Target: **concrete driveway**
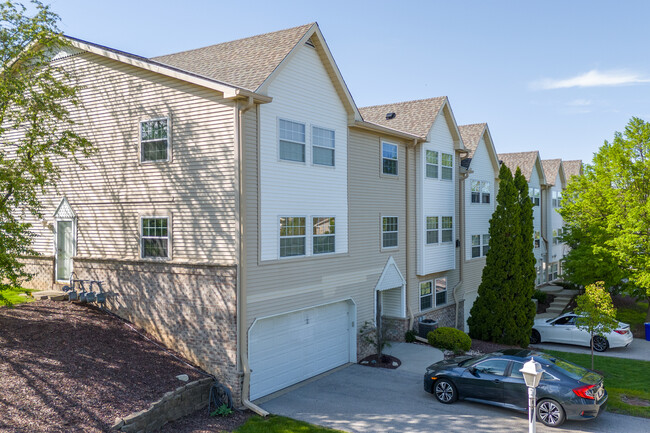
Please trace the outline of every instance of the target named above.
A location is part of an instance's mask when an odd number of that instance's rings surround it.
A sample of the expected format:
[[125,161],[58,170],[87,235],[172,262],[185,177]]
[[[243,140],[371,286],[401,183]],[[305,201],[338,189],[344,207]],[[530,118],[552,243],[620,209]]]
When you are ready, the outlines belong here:
[[[407,352],[400,358],[404,363],[396,370],[376,369],[355,364],[350,365],[257,402],[262,407],[272,413],[350,432],[377,433],[383,432],[428,433],[437,431],[452,432],[482,432],[527,431],[528,427],[526,414],[470,402],[457,402],[451,405],[444,405],[436,401],[434,397],[423,390],[424,367],[442,356],[440,351],[423,345],[398,343],[388,350],[395,355],[401,353],[401,344]],[[538,422],[539,433],[564,432],[595,432],[610,433],[614,432],[639,433],[650,432],[650,423],[645,419],[607,413],[598,419],[584,422],[567,422],[559,429],[546,428]]]

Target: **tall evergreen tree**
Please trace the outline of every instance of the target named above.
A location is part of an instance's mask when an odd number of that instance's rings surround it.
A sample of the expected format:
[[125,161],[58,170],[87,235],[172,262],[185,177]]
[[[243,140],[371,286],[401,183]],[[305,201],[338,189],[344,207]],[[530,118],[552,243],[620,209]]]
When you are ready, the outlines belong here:
[[533,249],[533,205],[529,195],[528,183],[518,167],[514,177],[514,184],[518,191],[518,198],[520,209],[520,230],[522,239],[520,243],[521,251],[519,255],[520,259],[520,288],[514,295],[511,304],[513,308],[512,314],[514,318],[516,328],[512,334],[516,336],[517,344],[524,347],[528,345],[530,335],[536,312],[532,298],[535,288],[536,271],[535,266],[536,261]]
[[519,201],[519,192],[514,183],[512,173],[507,166],[502,165],[499,174],[500,185],[497,197],[497,205],[490,221],[489,235],[490,233],[489,249],[486,259],[486,265],[483,270],[481,283],[478,289],[478,296],[471,309],[468,321],[469,333],[472,338],[508,344],[518,344],[520,340],[517,332],[513,333],[517,320],[512,313],[511,302],[515,293],[519,291],[522,279],[521,274],[521,237],[520,221],[521,207]]

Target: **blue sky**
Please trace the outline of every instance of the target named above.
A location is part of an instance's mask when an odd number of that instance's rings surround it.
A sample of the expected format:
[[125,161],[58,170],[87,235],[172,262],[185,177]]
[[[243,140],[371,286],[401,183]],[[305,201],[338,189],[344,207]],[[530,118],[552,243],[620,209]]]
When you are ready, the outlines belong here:
[[62,17],[60,28],[69,35],[147,57],[191,49],[317,21],[357,105],[364,106],[447,95],[459,124],[488,122],[498,153],[539,150],[543,158],[581,159],[588,163],[604,140],[611,140],[615,131],[622,131],[630,118],[636,116],[650,121],[650,57],[647,53],[649,37],[647,19],[650,14],[650,2],[644,1],[463,1],[353,1],[330,0],[321,2],[188,0],[184,1],[116,0],[51,0],[52,9]]

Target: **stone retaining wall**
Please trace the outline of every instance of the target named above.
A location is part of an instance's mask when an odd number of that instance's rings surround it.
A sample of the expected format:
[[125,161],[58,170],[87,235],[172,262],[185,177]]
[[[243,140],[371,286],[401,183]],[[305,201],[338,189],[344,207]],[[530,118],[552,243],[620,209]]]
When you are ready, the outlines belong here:
[[168,422],[176,420],[192,413],[200,409],[205,408],[208,404],[210,388],[214,381],[210,376],[187,384],[163,395],[161,399],[151,404],[149,408],[145,410],[131,414],[123,418],[118,418],[112,430],[130,433],[142,433],[153,432],[159,429]]

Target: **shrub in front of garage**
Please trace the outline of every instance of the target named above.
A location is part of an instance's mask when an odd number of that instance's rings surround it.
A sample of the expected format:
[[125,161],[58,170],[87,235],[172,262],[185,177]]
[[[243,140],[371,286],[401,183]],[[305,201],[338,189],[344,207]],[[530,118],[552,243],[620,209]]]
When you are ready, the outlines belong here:
[[455,328],[447,327],[441,327],[428,333],[427,338],[429,344],[436,348],[454,351],[455,352],[466,352],[470,350],[472,341],[468,335],[462,331]]

